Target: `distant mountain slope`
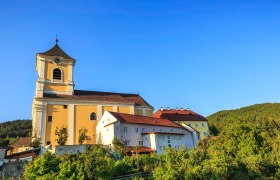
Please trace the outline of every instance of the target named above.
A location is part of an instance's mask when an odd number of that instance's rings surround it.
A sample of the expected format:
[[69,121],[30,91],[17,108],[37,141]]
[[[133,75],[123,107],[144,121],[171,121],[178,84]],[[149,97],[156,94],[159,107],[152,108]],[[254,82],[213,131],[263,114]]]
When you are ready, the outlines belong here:
[[232,124],[239,123],[243,123],[248,124],[248,122],[251,126],[260,127],[265,127],[267,123],[268,124],[273,125],[280,127],[280,103],[265,103],[263,104],[258,104],[233,110],[228,110],[220,111],[209,116],[207,118],[209,122],[211,132],[215,135],[217,135],[224,127],[229,126]]
[[16,121],[11,121],[0,123],[0,138],[8,138],[21,137],[25,137],[30,135],[32,130],[32,121],[30,120],[14,120]]

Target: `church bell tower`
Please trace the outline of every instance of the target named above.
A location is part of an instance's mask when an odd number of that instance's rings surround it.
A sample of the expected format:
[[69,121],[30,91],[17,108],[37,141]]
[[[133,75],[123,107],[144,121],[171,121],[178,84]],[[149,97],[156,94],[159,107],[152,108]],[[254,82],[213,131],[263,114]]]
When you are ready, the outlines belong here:
[[36,82],[36,88],[35,97],[43,97],[44,93],[50,94],[54,94],[73,95],[74,89],[73,72],[73,68],[75,64],[75,60],[64,52],[58,45],[58,41],[57,39],[54,47],[47,51],[42,53],[38,53],[36,56],[36,69],[38,73],[38,78]]
[[32,123],[33,129],[32,133],[34,138],[41,138],[42,144],[44,143],[46,124],[47,108],[48,102],[44,99],[45,95],[73,95],[74,93],[73,68],[75,64],[76,60],[71,57],[64,52],[58,45],[58,41],[56,38],[56,44],[52,48],[45,52],[41,53],[37,53],[36,58],[36,70],[38,74],[38,78],[36,82],[36,86],[35,95],[32,106]]

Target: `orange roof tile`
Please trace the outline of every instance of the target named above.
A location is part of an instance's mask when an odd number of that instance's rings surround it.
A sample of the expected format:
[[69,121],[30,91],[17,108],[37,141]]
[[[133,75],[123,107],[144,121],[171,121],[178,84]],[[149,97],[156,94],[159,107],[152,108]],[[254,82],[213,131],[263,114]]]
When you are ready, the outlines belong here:
[[161,118],[163,118],[174,121],[207,121],[207,119],[200,115],[190,110],[178,110],[172,109],[168,110],[166,109],[162,109],[164,110],[159,110],[154,113],[154,117]]
[[162,119],[153,117],[142,116],[136,115],[127,114],[112,112],[108,112],[110,113],[117,119],[120,121],[127,122],[125,123],[142,124],[151,125],[162,126],[173,127],[182,128],[179,125],[171,121],[166,119]]
[[156,151],[148,147],[144,146],[126,146],[125,149],[130,152],[133,153],[145,153],[150,152],[154,152]]
[[142,135],[147,134],[163,134],[176,135],[186,135],[183,133],[169,132],[145,132],[143,133],[142,134]]
[[31,137],[22,137],[24,138],[20,138],[19,140],[12,144],[12,147],[29,147],[29,145],[31,141]]

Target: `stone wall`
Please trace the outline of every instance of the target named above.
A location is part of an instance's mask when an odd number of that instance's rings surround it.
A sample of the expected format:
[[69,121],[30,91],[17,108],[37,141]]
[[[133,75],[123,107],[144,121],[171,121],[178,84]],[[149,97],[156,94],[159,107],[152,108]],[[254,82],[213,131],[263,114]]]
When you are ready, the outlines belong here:
[[58,146],[54,147],[53,152],[56,156],[59,156],[65,154],[72,154],[83,153],[85,150],[86,145],[65,145],[63,146]]
[[1,167],[0,168],[0,180],[5,179],[10,179],[12,177],[15,179],[22,179],[20,178],[24,170],[24,167],[27,162],[28,164],[28,161],[13,161],[15,162],[9,161],[11,162],[6,163]]

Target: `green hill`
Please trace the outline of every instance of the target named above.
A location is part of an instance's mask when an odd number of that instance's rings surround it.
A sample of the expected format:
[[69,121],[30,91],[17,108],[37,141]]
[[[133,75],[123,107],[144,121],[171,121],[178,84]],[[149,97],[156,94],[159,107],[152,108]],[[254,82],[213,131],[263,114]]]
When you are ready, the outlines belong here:
[[210,131],[215,135],[216,135],[220,132],[226,127],[236,124],[248,124],[253,127],[263,128],[265,129],[269,126],[276,127],[274,128],[279,128],[280,124],[280,103],[266,103],[262,104],[258,104],[238,109],[230,110],[226,110],[220,111],[209,116],[207,118],[209,122],[210,127]]
[[[238,174],[239,179],[280,179],[280,155],[279,151],[280,147],[280,103],[265,103],[263,104],[258,104],[238,109],[221,111],[207,117],[209,121],[210,129],[213,135],[219,135],[214,138],[210,138],[208,148],[207,146],[207,151],[214,150],[207,154],[210,158],[211,166],[212,168],[214,162],[223,162],[226,158],[230,163],[231,159],[235,163],[228,167],[228,169],[237,168],[232,174]],[[219,157],[213,158],[215,155],[220,153]],[[219,167],[221,163],[216,163]]]
[[32,127],[32,121],[30,120],[16,120],[12,121],[9,121],[1,123],[0,124],[0,145],[3,145],[12,144],[17,138],[22,137],[30,136],[31,135]]

